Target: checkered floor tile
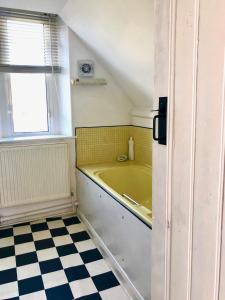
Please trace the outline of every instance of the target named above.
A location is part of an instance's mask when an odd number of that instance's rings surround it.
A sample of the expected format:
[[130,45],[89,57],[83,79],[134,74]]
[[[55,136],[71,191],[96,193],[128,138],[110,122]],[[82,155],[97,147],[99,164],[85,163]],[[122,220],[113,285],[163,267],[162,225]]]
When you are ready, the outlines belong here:
[[85,229],[85,227],[76,216],[61,218],[49,218],[35,222],[21,224],[6,228],[0,229],[0,300],[7,299],[36,300],[41,300],[45,299],[52,300],[70,300],[74,299],[85,300],[126,300],[130,299],[126,294],[111,270],[106,263]]

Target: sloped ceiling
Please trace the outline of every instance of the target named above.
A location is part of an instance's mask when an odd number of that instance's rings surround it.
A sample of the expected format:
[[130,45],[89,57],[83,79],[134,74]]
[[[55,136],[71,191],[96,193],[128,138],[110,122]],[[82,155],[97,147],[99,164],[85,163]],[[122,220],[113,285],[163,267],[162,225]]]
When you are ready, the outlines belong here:
[[153,67],[154,55],[153,51],[154,11],[154,0],[0,0],[0,7],[7,7],[48,12],[56,13],[60,15],[64,21],[76,34],[98,57],[133,103],[137,107],[151,107],[153,94]]
[[151,107],[153,94],[153,65],[154,57],[153,50],[154,0],[72,0],[68,0],[60,14],[65,23],[97,54],[117,82],[130,98],[135,106],[140,107]]

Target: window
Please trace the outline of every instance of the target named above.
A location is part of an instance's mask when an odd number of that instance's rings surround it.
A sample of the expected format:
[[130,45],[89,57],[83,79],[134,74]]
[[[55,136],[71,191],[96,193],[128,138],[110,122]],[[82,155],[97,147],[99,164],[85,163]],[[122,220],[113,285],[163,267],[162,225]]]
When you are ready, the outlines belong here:
[[13,133],[24,133],[45,132],[49,132],[48,119],[48,109],[46,95],[46,85],[45,74],[18,74],[14,73],[10,75],[11,89],[12,110],[13,128]]
[[21,21],[17,21],[7,20],[7,37],[10,41],[9,46],[9,60],[11,64],[16,65],[27,65],[40,66],[45,64],[44,55],[44,25],[41,23],[34,23]]
[[0,9],[0,76],[4,86],[0,91],[0,102],[2,109],[0,114],[3,131],[2,136],[46,134],[44,133],[53,133],[51,118],[54,117],[50,110],[52,98],[51,100],[52,78],[55,73],[60,71],[58,60],[58,45],[56,15],[44,14],[7,9]]

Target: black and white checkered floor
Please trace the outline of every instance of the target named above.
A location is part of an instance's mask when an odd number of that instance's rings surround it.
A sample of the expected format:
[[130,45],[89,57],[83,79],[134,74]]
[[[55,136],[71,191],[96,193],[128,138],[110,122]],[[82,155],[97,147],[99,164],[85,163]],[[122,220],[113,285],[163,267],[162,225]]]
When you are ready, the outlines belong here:
[[112,271],[106,263],[85,229],[84,225],[77,217],[72,216],[63,218],[49,218],[34,222],[22,224],[0,229],[0,299],[43,300],[43,299],[54,300],[69,300],[74,299],[85,300],[126,300],[130,299],[120,285]]

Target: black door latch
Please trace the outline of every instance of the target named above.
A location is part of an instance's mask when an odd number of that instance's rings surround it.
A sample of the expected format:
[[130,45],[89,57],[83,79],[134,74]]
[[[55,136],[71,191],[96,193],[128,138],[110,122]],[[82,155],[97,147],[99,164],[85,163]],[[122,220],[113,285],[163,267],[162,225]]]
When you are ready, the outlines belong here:
[[[159,100],[159,109],[155,111],[158,111],[158,115],[154,116],[153,121],[153,138],[156,142],[157,140],[159,144],[166,145],[167,143],[167,99],[169,98],[165,97],[160,97]],[[157,122],[158,124],[158,131],[157,128]],[[157,121],[158,119],[158,123]]]

